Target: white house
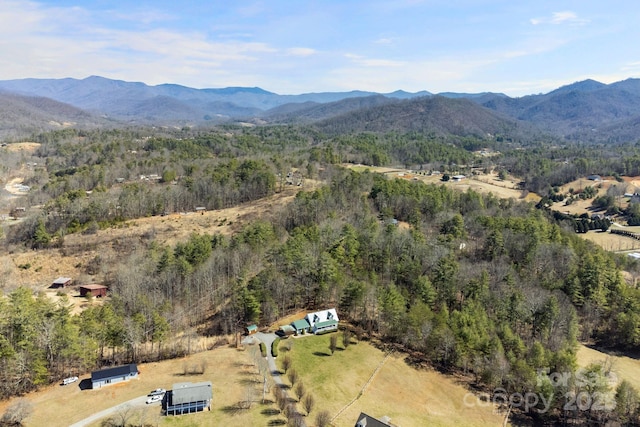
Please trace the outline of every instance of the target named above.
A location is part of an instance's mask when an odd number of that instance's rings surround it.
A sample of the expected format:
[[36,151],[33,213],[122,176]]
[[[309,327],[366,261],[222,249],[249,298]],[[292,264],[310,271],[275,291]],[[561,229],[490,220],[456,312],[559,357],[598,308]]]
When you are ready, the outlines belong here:
[[321,311],[309,313],[306,315],[305,320],[309,323],[311,330],[314,334],[320,334],[337,330],[338,326],[339,319],[336,310],[332,308]]

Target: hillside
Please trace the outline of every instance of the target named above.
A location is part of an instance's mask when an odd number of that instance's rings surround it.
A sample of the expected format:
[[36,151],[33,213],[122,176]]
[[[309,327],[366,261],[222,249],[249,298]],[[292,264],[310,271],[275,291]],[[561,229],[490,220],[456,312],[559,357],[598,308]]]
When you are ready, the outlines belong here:
[[[347,128],[339,121],[354,120],[360,123],[352,128],[378,132],[386,132],[404,129],[461,135],[509,134],[520,139],[525,133],[534,138],[553,138],[570,141],[622,143],[640,138],[640,80],[634,79],[608,84],[587,80],[564,86],[548,93],[512,98],[500,93],[463,93],[443,92],[438,96],[426,91],[411,93],[400,90],[388,93],[379,93],[362,91],[305,93],[297,95],[281,95],[255,87],[240,87],[196,89],[174,84],[150,86],[140,82],[128,82],[92,76],[84,79],[25,79],[0,81],[0,89],[21,96],[48,98],[100,116],[123,122],[121,126],[132,124],[187,126],[207,126],[236,120],[281,123],[305,123],[326,120],[334,122],[321,124],[323,128]],[[428,120],[416,116],[411,111],[397,112],[386,105],[418,99],[424,104],[421,108],[431,116]],[[469,101],[482,108],[474,109],[464,103]],[[65,122],[52,116],[46,121]],[[351,113],[355,114],[341,119],[336,117]],[[389,113],[395,120],[384,120]],[[425,99],[433,99],[429,108]],[[518,131],[514,133],[514,123],[518,123]]]
[[359,110],[321,121],[315,125],[322,131],[330,135],[334,135],[342,133],[363,132],[419,132],[424,134],[441,136],[446,135],[469,136],[492,139],[497,135],[505,135],[509,137],[524,136],[524,127],[515,121],[498,115],[469,100],[463,99],[454,99],[436,96],[407,100]]
[[27,134],[72,127],[77,127],[81,128],[103,126],[108,125],[107,121],[94,116],[82,110],[65,103],[55,101],[49,98],[34,96],[24,96],[0,91],[0,137],[9,139]]
[[625,81],[607,85],[591,80],[567,85],[546,94],[526,96],[521,98],[494,97],[480,102],[483,106],[517,119],[533,124],[545,131],[567,139],[585,142],[624,142],[638,137],[637,128],[633,125],[640,117],[640,80],[629,79]]

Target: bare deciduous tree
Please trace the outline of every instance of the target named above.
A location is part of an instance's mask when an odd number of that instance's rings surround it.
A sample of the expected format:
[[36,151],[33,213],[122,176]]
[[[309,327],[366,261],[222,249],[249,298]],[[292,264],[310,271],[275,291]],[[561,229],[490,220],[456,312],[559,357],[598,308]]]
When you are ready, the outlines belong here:
[[330,413],[326,410],[323,410],[316,415],[316,426],[319,427],[328,427],[331,421],[331,417]]
[[290,367],[291,367],[292,361],[289,355],[287,354],[282,360],[282,368],[285,374],[286,374]]
[[290,369],[287,374],[287,376],[290,382],[292,387],[294,386],[299,378],[297,371],[294,369]]
[[0,419],[0,424],[5,425],[12,425],[21,426],[24,419],[28,417],[32,413],[33,409],[32,404],[28,400],[24,399],[19,399],[8,407],[3,415]]
[[307,414],[307,416],[309,416],[315,405],[315,400],[312,394],[307,394],[304,399],[302,403],[305,410]]
[[345,329],[343,332],[342,337],[342,342],[344,349],[347,349],[350,344],[352,334],[350,330]]
[[301,401],[302,397],[306,394],[306,389],[303,383],[302,382],[298,382],[295,387],[294,391],[297,397],[298,397],[298,401]]
[[337,342],[338,338],[337,335],[333,334],[332,336],[331,334],[329,348],[331,352],[332,356],[333,355],[337,348]]

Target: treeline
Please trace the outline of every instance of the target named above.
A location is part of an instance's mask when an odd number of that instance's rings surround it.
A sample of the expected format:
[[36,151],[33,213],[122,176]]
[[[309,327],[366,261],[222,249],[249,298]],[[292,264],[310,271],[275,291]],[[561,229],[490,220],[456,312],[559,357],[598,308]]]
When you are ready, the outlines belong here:
[[[625,283],[612,256],[558,226],[533,206],[474,193],[453,191],[441,186],[387,179],[373,174],[336,171],[332,183],[313,192],[301,192],[277,219],[253,223],[231,239],[213,235],[196,236],[172,248],[150,244],[146,251],[111,268],[113,302],[82,314],[79,319],[97,316],[101,336],[81,335],[94,363],[105,357],[101,348],[111,348],[127,361],[139,359],[143,342],[161,343],[166,334],[200,324],[207,324],[207,333],[232,333],[248,322],[269,323],[294,309],[338,306],[342,316],[369,334],[376,334],[422,355],[420,362],[473,374],[478,382],[493,387],[503,387],[511,393],[541,392],[537,371],[548,368],[552,372],[575,372],[578,337],[632,347],[637,346],[640,321],[634,308],[640,301],[639,292]],[[107,308],[122,317],[112,322],[100,317]],[[562,403],[557,401],[553,414],[560,415]],[[17,341],[8,340],[17,358]],[[50,367],[44,362],[43,375],[49,375]]]

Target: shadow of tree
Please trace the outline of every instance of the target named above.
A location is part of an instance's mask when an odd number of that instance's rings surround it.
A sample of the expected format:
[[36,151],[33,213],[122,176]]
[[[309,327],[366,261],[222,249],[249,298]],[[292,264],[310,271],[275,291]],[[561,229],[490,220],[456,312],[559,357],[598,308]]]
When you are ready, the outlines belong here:
[[286,421],[281,419],[276,419],[278,420],[271,420],[268,422],[268,426],[275,426],[286,425]]
[[229,414],[236,415],[250,409],[246,404],[245,402],[238,402],[236,403],[237,404],[224,406],[222,409],[222,411]]
[[313,355],[323,357],[331,356],[331,354],[323,352],[317,351],[316,351],[312,353]]
[[278,415],[281,413],[280,410],[273,408],[266,408],[261,411],[261,414],[268,416],[273,416]]

